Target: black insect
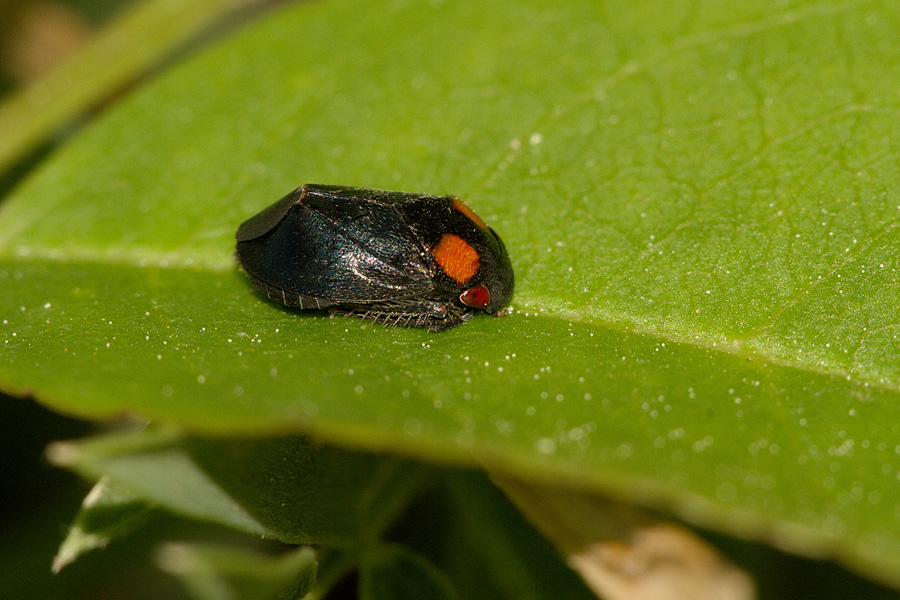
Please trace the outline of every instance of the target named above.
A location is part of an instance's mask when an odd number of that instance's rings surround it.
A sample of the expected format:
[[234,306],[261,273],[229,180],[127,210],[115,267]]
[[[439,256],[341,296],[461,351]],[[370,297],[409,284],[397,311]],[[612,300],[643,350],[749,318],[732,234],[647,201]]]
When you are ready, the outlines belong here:
[[292,307],[330,310],[396,326],[429,327],[432,332],[449,329],[466,321],[478,310],[499,316],[513,293],[513,273],[509,257],[502,241],[464,202],[452,196],[436,196],[349,187],[305,184],[241,225],[237,232],[237,257],[255,287],[274,300]]

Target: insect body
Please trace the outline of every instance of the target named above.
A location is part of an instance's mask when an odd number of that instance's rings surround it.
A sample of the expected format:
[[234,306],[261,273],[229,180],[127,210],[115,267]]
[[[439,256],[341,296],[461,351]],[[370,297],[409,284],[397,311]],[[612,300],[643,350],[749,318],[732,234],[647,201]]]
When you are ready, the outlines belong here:
[[237,257],[255,287],[274,300],[292,307],[320,309],[324,308],[393,325],[427,327],[434,331],[446,330],[464,322],[477,310],[496,315],[509,302],[513,288],[513,274],[509,257],[502,241],[464,202],[452,196],[436,196],[348,187],[306,184],[242,224],[237,232]]

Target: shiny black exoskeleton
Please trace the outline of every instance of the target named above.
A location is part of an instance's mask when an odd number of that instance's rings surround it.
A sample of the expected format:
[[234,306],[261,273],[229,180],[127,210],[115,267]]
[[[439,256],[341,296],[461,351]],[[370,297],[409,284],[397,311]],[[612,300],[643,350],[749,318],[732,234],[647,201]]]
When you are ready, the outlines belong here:
[[242,224],[237,232],[237,257],[255,287],[277,302],[293,307],[330,310],[397,326],[428,327],[433,331],[446,330],[467,321],[476,310],[497,315],[510,300],[513,289],[513,274],[509,256],[502,241],[465,203],[452,196],[436,196],[348,187],[305,184]]

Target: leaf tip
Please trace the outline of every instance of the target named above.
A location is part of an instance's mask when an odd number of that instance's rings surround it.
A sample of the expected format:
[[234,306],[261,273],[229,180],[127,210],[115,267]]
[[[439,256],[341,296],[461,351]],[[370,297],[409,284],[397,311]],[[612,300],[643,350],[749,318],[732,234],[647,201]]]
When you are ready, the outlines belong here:
[[48,445],[45,451],[45,457],[52,465],[65,468],[73,466],[77,461],[79,456],[79,452],[76,444],[69,442],[53,442]]

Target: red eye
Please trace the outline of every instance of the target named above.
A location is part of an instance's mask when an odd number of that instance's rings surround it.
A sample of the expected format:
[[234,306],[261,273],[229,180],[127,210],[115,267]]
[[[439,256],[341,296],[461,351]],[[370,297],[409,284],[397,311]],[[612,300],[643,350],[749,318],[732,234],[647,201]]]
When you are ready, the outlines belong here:
[[489,290],[483,285],[477,285],[461,293],[459,297],[460,301],[467,306],[479,309],[484,309],[490,304],[491,298]]

